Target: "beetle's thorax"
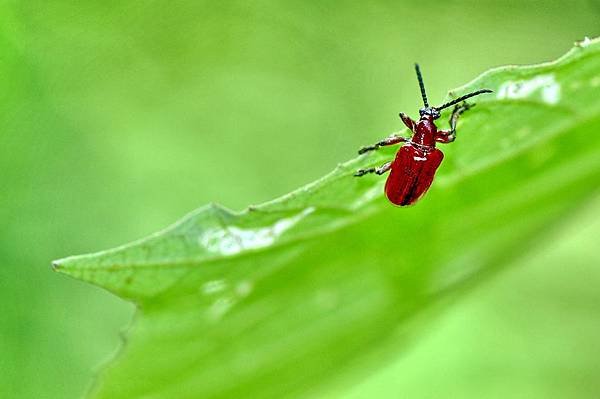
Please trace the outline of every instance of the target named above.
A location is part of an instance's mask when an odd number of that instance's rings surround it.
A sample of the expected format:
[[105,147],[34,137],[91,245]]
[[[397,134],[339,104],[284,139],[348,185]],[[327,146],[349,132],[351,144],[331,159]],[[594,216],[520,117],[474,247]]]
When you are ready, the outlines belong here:
[[425,146],[435,147],[435,137],[437,132],[437,128],[432,118],[423,117],[417,121],[416,125],[415,132],[411,140],[413,142],[420,145]]

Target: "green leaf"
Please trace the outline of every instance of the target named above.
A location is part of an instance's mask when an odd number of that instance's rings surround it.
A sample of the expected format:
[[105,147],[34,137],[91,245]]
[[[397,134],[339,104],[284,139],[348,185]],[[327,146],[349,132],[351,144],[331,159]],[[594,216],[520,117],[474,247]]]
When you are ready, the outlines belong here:
[[446,156],[428,195],[411,208],[395,208],[386,201],[382,193],[384,179],[376,176],[352,178],[355,169],[378,165],[393,157],[393,148],[352,159],[323,178],[281,198],[237,213],[212,204],[201,208],[165,230],[140,241],[111,250],[55,261],[56,270],[105,288],[137,304],[139,312],[127,334],[127,343],[118,358],[103,372],[94,390],[96,398],[273,398],[311,396],[336,384],[350,385],[376,367],[381,366],[405,349],[411,336],[424,332],[428,322],[448,301],[509,266],[551,235],[584,204],[597,196],[600,173],[600,40],[583,43],[555,62],[533,66],[496,68],[451,93],[449,99],[485,86],[496,93],[476,98],[477,105],[459,121],[457,142],[442,148]]

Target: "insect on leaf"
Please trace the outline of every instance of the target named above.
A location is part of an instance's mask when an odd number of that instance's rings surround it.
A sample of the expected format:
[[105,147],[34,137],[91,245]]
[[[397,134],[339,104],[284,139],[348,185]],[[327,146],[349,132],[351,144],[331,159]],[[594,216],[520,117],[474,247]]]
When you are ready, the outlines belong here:
[[197,210],[170,227],[147,238],[112,250],[55,261],[54,266],[58,271],[102,287],[139,306],[121,353],[100,375],[92,393],[94,398],[293,398],[321,392],[337,382],[354,381],[402,352],[408,344],[407,334],[419,335],[426,323],[415,323],[436,316],[428,309],[449,302],[444,299],[466,292],[547,238],[567,218],[598,194],[600,167],[600,44],[597,40],[575,48],[555,62],[525,67],[504,67],[488,71],[470,83],[452,92],[448,100],[483,87],[493,89],[495,94],[478,97],[476,106],[460,119],[457,142],[443,148],[446,157],[427,196],[414,206],[402,210],[389,205],[383,194],[384,179],[374,176],[353,178],[356,169],[377,166],[394,157],[393,148],[352,159],[319,180],[271,202],[236,213],[213,204]]

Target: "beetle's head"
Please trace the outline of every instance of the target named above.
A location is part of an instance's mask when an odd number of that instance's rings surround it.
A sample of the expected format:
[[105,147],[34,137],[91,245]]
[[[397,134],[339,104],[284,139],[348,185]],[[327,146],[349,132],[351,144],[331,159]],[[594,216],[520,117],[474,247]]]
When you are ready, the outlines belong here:
[[436,108],[432,107],[424,107],[419,110],[420,117],[421,119],[425,119],[434,120],[439,118],[440,117],[440,113]]
[[424,84],[420,70],[419,65],[415,63],[415,68],[422,97],[424,107],[419,110],[420,118],[432,121],[440,117],[440,111],[446,108],[456,104],[474,96],[486,93],[492,93],[492,90],[486,89],[481,89],[468,94],[462,96],[437,107],[431,107],[428,102]]

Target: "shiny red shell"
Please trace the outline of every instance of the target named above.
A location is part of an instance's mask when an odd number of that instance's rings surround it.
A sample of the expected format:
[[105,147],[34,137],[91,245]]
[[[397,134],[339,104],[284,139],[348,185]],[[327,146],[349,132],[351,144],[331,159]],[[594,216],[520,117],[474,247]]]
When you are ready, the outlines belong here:
[[400,148],[391,166],[391,171],[385,185],[385,193],[390,202],[396,205],[402,206],[411,205],[426,193],[432,183],[436,171],[444,157],[443,152],[433,146],[429,147],[425,147],[420,145],[414,145],[409,142]]

